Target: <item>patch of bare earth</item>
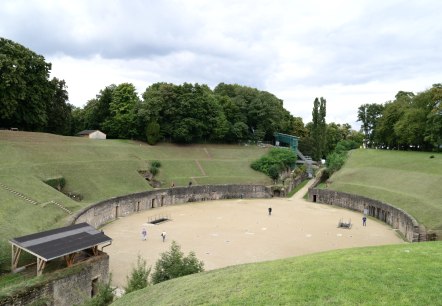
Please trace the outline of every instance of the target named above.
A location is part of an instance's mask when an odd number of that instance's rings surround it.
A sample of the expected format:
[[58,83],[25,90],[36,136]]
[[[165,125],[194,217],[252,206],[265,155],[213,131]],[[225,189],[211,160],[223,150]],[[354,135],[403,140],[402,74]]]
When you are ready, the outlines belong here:
[[[138,255],[142,256],[152,268],[162,252],[169,250],[171,241],[175,240],[182,247],[182,251],[187,255],[189,251],[194,251],[199,259],[204,261],[206,270],[210,270],[238,264],[272,260],[336,249],[401,243],[405,243],[390,226],[373,219],[368,219],[366,228],[362,226],[362,214],[332,206],[308,202],[300,198],[302,191],[291,198],[210,201],[199,203],[184,204],[153,209],[122,218],[104,227],[105,233],[113,239],[112,245],[104,249],[110,256],[110,268],[114,285],[121,287],[126,286],[126,277],[136,263]],[[159,214],[168,214],[173,220],[155,225],[147,225],[148,218]],[[353,225],[351,229],[337,228],[338,222],[341,218],[352,221]],[[146,241],[141,240],[141,231],[143,227],[147,227],[148,237]],[[161,234],[164,230],[167,234],[167,239],[163,243]],[[271,205],[273,214],[268,216],[268,209]]]

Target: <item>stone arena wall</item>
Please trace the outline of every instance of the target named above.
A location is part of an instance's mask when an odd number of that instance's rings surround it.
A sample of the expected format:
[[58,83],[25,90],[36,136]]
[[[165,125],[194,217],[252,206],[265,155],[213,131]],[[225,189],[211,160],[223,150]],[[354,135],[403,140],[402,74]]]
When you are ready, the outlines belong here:
[[0,305],[12,305],[16,306],[23,305],[49,305],[60,306],[81,305],[91,298],[93,287],[99,283],[107,283],[109,275],[109,257],[105,252],[90,258],[73,266],[60,271],[50,273],[47,280],[34,285],[14,293],[10,296],[0,297]]
[[120,217],[126,216],[137,212],[164,206],[181,204],[186,203],[225,199],[256,198],[268,198],[272,197],[271,189],[261,185],[201,185],[203,186],[178,187],[167,189],[162,189],[149,191],[111,198],[97,203],[82,210],[73,216],[71,223],[77,223],[86,222],[97,228]]
[[416,242],[420,241],[419,223],[410,215],[404,211],[389,204],[361,196],[325,189],[310,188],[308,194],[310,201],[320,203],[339,206],[340,207],[363,213],[365,209],[369,216],[376,218],[388,224],[401,232],[408,241],[412,242]]

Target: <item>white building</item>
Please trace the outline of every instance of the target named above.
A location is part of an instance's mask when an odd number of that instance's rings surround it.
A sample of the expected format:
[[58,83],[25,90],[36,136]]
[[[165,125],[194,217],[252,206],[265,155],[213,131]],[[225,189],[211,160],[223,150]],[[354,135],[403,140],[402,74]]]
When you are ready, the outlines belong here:
[[98,130],[85,130],[80,132],[76,135],[83,137],[87,137],[91,139],[106,139],[106,134]]

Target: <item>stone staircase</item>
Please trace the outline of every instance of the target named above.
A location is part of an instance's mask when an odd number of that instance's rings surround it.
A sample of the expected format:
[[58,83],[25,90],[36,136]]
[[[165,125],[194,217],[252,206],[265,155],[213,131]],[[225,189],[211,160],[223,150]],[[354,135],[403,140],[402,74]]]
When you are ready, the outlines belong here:
[[[0,183],[0,186],[9,192],[33,205],[37,205],[42,204],[37,201],[32,199],[21,193],[2,183]],[[47,202],[53,204],[57,207],[61,209],[68,214],[71,215],[73,212],[68,209],[61,204],[53,200],[49,202]]]
[[73,212],[67,208],[65,207],[61,204],[53,200],[49,202],[55,205],[64,211],[68,214],[70,215],[74,213]]
[[16,196],[21,198],[26,201],[34,205],[38,205],[40,203],[36,201],[32,199],[31,199],[23,194],[1,183],[0,182],[0,186],[7,190],[8,191]]

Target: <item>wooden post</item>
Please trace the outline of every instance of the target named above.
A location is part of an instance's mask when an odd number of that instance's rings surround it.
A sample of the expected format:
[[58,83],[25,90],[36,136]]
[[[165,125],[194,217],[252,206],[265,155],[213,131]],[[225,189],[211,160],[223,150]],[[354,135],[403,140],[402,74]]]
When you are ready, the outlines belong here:
[[37,276],[43,275],[42,274],[45,267],[46,261],[42,259],[37,257]]
[[14,245],[12,245],[12,260],[11,267],[12,272],[14,272],[17,268],[19,259],[21,252],[21,248],[18,247]]
[[67,266],[68,267],[72,266],[73,262],[74,264],[74,258],[75,260],[76,253],[74,253],[64,256]]
[[94,255],[95,256],[99,255],[99,253],[98,246],[94,246],[92,249],[92,251]]

